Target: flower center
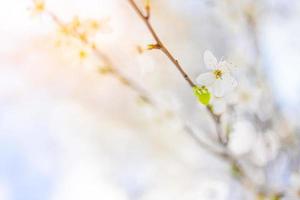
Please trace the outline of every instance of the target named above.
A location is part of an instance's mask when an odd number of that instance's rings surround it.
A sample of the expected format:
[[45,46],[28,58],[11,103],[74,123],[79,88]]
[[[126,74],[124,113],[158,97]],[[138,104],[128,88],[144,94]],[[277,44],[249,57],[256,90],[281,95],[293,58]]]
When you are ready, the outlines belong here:
[[216,79],[221,79],[223,74],[223,72],[221,70],[217,69],[218,70],[214,70],[214,72],[213,72],[215,76]]

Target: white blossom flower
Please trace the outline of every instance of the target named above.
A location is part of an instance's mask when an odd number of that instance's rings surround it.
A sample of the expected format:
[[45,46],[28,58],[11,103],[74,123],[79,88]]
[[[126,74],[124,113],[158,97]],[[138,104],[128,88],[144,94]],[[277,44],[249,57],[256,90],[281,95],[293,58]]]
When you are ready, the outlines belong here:
[[241,156],[251,151],[256,140],[257,135],[255,129],[251,123],[245,120],[240,120],[235,123],[233,127],[233,131],[230,135],[228,147],[231,152],[235,155],[237,156]]
[[252,148],[251,158],[252,162],[258,166],[265,166],[266,164],[277,156],[279,150],[280,144],[278,139],[274,132],[270,130],[266,131],[268,132],[257,134],[257,138]]
[[217,97],[222,97],[226,94],[231,91],[237,86],[237,82],[230,72],[230,68],[231,68],[229,63],[225,61],[222,61],[218,62],[214,55],[209,51],[205,51],[204,54],[204,61],[206,66],[210,71],[199,75],[196,80],[196,81],[199,85],[204,86],[211,88],[213,94]]
[[261,100],[263,93],[263,88],[255,83],[254,84],[249,82],[244,79],[245,80],[240,80],[243,81],[239,83],[239,87],[237,89],[233,94],[228,96],[228,102],[229,104],[233,104],[238,112],[241,113],[253,112],[255,113],[260,111]]

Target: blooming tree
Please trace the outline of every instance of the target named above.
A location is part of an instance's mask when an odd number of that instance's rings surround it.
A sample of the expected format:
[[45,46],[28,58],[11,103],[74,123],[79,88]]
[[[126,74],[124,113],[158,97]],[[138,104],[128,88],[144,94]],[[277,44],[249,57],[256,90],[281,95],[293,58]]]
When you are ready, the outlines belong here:
[[[286,119],[272,99],[271,89],[263,74],[261,59],[261,51],[257,34],[257,22],[259,18],[259,4],[251,1],[235,2],[233,9],[239,9],[240,18],[244,19],[254,51],[254,62],[248,63],[248,67],[242,67],[237,63],[232,63],[223,59],[217,59],[210,50],[203,51],[203,62],[198,65],[205,65],[207,69],[194,78],[187,73],[187,68],[181,63],[179,57],[175,56],[160,36],[152,22],[153,8],[149,0],[142,4],[138,1],[128,0],[129,10],[136,13],[136,17],[140,19],[140,26],[145,26],[153,42],[147,45],[139,44],[138,50],[141,56],[149,51],[158,51],[165,55],[164,59],[170,61],[177,72],[190,88],[189,92],[195,96],[190,100],[200,108],[192,112],[200,112],[204,115],[210,117],[209,121],[213,123],[213,128],[203,122],[200,127],[181,116],[171,105],[168,111],[177,117],[176,123],[180,124],[183,133],[195,140],[198,145],[213,156],[225,162],[234,181],[238,182],[240,187],[244,194],[243,199],[273,200],[286,199],[298,199],[300,188],[297,178],[300,172],[298,164],[291,165],[288,175],[283,178],[288,179],[287,184],[278,186],[272,183],[272,177],[277,177],[276,170],[268,170],[274,166],[278,166],[284,157],[292,163],[298,151],[296,138]],[[38,0],[33,0],[33,13],[46,15],[54,22],[58,29],[58,45],[65,45],[69,47],[69,51],[75,51],[75,56],[82,65],[95,66],[95,73],[115,78],[124,87],[134,92],[144,106],[149,107],[162,116],[163,105],[155,99],[156,94],[148,91],[146,84],[141,84],[135,80],[136,74],[129,76],[121,70],[122,64],[118,63],[98,46],[97,39],[101,36],[101,32],[107,25],[105,20],[85,19],[76,16],[69,22],[64,21],[52,11],[48,9],[45,2]],[[223,1],[220,6],[231,6],[230,1]],[[198,135],[199,130],[207,133]],[[228,13],[222,13],[230,20]]]

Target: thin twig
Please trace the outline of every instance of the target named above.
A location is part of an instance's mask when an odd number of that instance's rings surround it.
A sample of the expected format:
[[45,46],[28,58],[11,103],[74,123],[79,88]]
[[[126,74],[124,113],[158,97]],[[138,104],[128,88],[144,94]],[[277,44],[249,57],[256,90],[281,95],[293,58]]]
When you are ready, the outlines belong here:
[[229,164],[230,164],[231,167],[234,167],[238,174],[238,180],[250,190],[257,193],[255,184],[247,174],[243,168],[239,163],[237,159],[225,148],[224,151],[220,151],[209,145],[205,142],[199,137],[196,134],[190,127],[186,126],[185,125],[185,129],[188,134],[196,141],[198,145],[208,152],[223,160]]
[[214,154],[214,155],[223,159],[227,159],[228,155],[228,154],[222,151],[219,151],[217,150],[213,147],[209,145],[205,142],[199,137],[195,134],[193,130],[188,126],[186,126],[184,127],[186,131],[199,145],[200,146],[204,149],[208,151],[210,153]]
[[150,21],[150,8],[149,6],[147,10],[146,8],[146,15],[144,15],[140,9],[134,1],[135,0],[128,0],[131,5],[136,12],[138,14],[145,24],[147,28],[151,34],[156,43],[155,45],[163,52],[176,67],[183,77],[188,83],[191,87],[197,86],[196,85],[184,70],[176,58],[174,57],[163,43],[154,29]]
[[227,145],[227,141],[224,141],[223,137],[222,128],[221,120],[221,116],[219,115],[214,114],[211,106],[206,106],[207,110],[211,117],[214,121],[216,129],[217,138],[219,143],[223,146],[226,146]]
[[[145,102],[153,106],[155,106],[154,102],[143,88],[142,88],[137,84],[120,72],[117,67],[114,66],[111,60],[111,59],[92,43],[86,39],[87,40],[80,40],[79,38],[80,34],[79,33],[75,31],[73,37],[79,40],[92,49],[92,50],[96,56],[98,56],[101,61],[104,62],[109,69],[109,73],[111,74],[124,85],[137,93],[140,99],[141,99]],[[45,10],[45,14],[46,12],[51,18],[59,27],[63,28],[65,27],[65,23],[64,23],[52,12],[48,10]]]

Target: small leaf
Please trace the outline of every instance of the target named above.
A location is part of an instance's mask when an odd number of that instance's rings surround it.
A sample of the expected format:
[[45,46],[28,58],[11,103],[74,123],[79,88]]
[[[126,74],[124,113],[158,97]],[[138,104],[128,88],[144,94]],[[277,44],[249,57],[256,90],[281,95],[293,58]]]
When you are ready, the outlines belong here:
[[207,105],[208,105],[210,101],[211,95],[207,88],[204,86],[200,87],[198,86],[194,86],[193,89],[194,94],[197,98],[200,103],[206,106]]

